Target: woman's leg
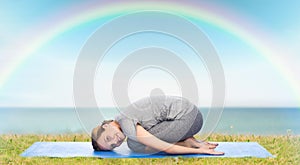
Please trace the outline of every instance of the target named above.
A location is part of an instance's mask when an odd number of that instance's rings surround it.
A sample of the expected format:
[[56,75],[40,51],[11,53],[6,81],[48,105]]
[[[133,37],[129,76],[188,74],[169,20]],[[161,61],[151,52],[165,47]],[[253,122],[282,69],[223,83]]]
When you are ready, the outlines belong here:
[[[197,107],[195,107],[190,113],[183,116],[182,118],[174,120],[168,121],[164,121],[156,125],[150,129],[148,131],[155,136],[160,139],[170,143],[174,143],[185,140],[186,139],[192,137],[197,133],[199,132],[202,127],[203,122],[203,118],[201,113]],[[147,147],[144,145],[136,141],[129,139],[127,139],[127,143],[130,149],[131,148],[133,151],[138,152],[147,152]],[[156,152],[151,150],[148,152]]]
[[203,118],[201,113],[197,107],[195,106],[193,110],[189,113],[183,116],[179,119],[177,119],[169,121],[164,121],[156,125],[150,129],[148,131],[152,134],[158,138],[167,142],[173,143],[181,141],[193,136],[197,133],[199,132],[202,127],[203,122]]

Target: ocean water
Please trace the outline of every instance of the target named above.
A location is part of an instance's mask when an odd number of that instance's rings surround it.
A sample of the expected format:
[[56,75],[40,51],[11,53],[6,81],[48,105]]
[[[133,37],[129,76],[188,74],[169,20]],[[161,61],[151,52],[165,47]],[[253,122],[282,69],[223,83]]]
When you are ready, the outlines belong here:
[[[103,118],[108,119],[112,119],[118,112],[118,110],[114,108],[106,108],[100,109],[104,117],[99,116],[99,109],[85,108],[87,109],[80,110],[79,116],[74,108],[0,108],[0,134],[51,134],[74,133],[88,133],[87,125],[95,125],[95,121],[99,124]],[[285,135],[289,134],[296,135],[300,135],[300,108],[225,108],[214,132],[216,133],[231,134],[244,134],[267,135]],[[205,119],[209,108],[200,108]],[[85,112],[84,117],[82,116],[82,112]],[[98,112],[96,113],[90,113],[92,112]],[[85,123],[90,121],[90,123]]]

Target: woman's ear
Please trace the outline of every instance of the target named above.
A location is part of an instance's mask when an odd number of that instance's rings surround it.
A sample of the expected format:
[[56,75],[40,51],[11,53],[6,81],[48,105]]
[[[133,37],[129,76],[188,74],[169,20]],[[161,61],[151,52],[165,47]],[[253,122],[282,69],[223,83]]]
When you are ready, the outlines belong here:
[[104,128],[105,129],[110,125],[107,123],[101,126]]

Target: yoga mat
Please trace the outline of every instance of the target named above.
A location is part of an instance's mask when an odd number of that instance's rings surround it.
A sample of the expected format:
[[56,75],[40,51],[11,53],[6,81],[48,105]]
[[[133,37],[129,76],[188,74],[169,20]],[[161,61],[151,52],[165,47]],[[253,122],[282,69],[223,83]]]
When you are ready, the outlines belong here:
[[207,155],[203,154],[190,154],[176,155],[172,155],[162,152],[154,154],[145,154],[132,152],[127,146],[126,142],[119,147],[111,151],[94,151],[92,147],[91,142],[36,142],[20,155],[26,157],[88,157],[111,158],[152,158],[175,157],[236,157],[259,157],[257,158],[275,157],[267,151],[264,147],[255,142],[218,142],[219,146],[215,150],[225,152],[225,154],[220,156]]

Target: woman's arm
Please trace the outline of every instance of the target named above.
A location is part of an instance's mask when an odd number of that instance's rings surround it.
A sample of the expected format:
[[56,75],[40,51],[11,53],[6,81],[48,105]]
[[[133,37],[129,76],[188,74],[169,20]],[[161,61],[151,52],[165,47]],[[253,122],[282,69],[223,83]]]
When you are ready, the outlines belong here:
[[147,146],[157,150],[172,154],[207,154],[220,155],[224,154],[223,152],[219,152],[214,150],[207,147],[196,148],[192,148],[176,145],[169,143],[159,139],[144,129],[142,126],[138,125],[136,126],[137,136],[137,140],[141,143]]

